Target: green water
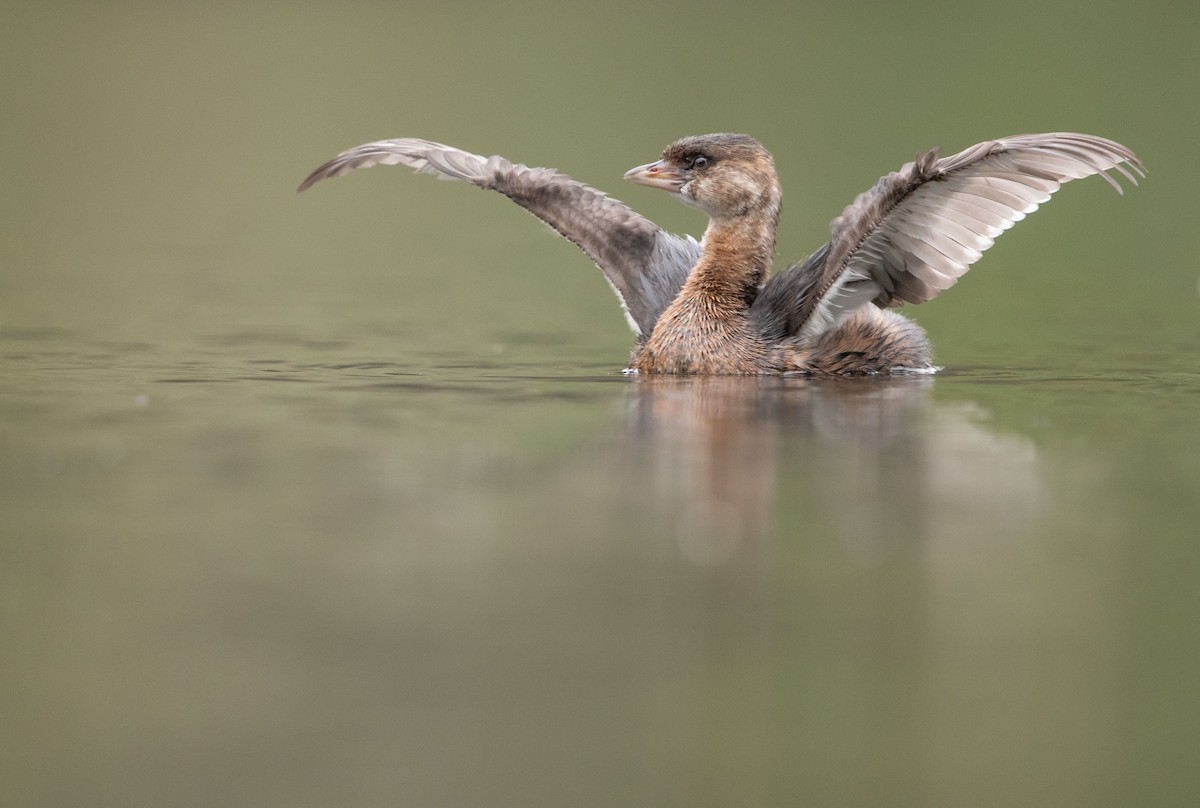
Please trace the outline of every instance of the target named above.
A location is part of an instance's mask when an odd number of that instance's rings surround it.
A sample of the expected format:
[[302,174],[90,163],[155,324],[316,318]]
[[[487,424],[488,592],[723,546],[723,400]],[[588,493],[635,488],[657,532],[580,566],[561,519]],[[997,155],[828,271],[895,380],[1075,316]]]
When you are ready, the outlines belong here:
[[[811,6],[456,4],[442,8],[372,5],[12,5],[0,28],[0,481],[0,804],[18,806],[1134,806],[1191,806],[1200,787],[1200,265],[1194,245],[1199,11],[1164,2],[1067,7]],[[1140,152],[1151,177],[1121,198],[1096,179],[1074,183],[1000,241],[953,291],[909,313],[929,330],[944,372],[932,377],[843,381],[634,379],[620,374],[631,341],[610,291],[587,259],[500,197],[382,167],[293,194],[306,172],[343,148],[380,137],[421,136],[560,168],[622,198],[674,231],[700,232],[699,214],[619,178],[679,135],[729,129],[753,132],[775,151],[786,193],[780,259],[797,258],[824,241],[826,222],[878,176],[932,144],[955,150],[990,136],[1061,128],[1110,135]]]

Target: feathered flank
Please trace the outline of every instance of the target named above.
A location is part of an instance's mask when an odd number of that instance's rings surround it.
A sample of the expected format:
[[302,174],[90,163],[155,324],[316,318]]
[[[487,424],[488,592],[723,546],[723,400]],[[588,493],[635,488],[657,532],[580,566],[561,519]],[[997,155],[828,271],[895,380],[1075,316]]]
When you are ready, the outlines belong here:
[[[798,267],[778,275],[769,283],[757,302],[775,312],[767,319],[776,329],[807,344],[836,327],[862,305],[892,306],[928,301],[953,285],[992,244],[995,237],[1041,205],[1065,182],[1099,173],[1121,193],[1121,184],[1106,172],[1113,169],[1134,185],[1146,173],[1140,159],[1126,147],[1107,139],[1072,132],[1013,136],[979,144],[940,160],[935,148],[878,181],[831,222],[831,241],[816,278],[799,278]],[[806,265],[804,275],[817,269]]]
[[443,180],[458,179],[505,195],[576,245],[596,263],[619,298],[632,330],[641,339],[649,334],[662,311],[671,303],[699,258],[700,246],[693,238],[671,235],[615,199],[550,168],[527,167],[498,156],[485,157],[432,141],[417,139],[397,139],[368,143],[346,151],[314,170],[297,189],[302,192],[321,180],[345,175],[352,170],[380,165],[404,165],[419,173],[432,174]]

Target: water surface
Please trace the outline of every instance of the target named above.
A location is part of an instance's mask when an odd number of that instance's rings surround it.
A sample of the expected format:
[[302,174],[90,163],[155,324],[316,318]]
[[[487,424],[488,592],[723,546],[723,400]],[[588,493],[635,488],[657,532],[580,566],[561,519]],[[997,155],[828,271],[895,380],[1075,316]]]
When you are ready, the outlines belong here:
[[1196,374],[973,368],[927,377],[841,381],[629,378],[602,366],[562,368],[544,345],[522,366],[465,356],[413,366],[372,359],[355,344],[241,336],[169,356],[146,344],[98,344],[82,355],[74,335],[30,334],[6,342],[3,446],[8,782],[27,804],[383,804],[396,797],[406,804],[779,804],[798,794],[833,804],[949,804],[983,789],[1017,803],[1030,798],[1117,805],[1114,794],[1170,793],[1150,772],[1186,770],[1194,712],[1198,380]]

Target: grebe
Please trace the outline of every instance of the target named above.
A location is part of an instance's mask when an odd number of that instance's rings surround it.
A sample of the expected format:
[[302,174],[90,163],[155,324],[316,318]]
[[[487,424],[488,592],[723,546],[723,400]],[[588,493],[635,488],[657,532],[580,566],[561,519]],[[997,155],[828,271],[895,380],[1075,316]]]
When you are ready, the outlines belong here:
[[550,168],[533,168],[496,156],[486,157],[422,139],[373,141],[344,152],[309,174],[298,190],[302,192],[318,181],[377,164],[399,164],[446,179],[461,179],[504,194],[582,249],[597,264],[616,293],[637,339],[628,369],[642,373],[848,375],[933,370],[931,348],[922,328],[888,308],[931,300],[958,280],[1003,231],[1045,202],[1064,182],[1100,173],[1119,193],[1122,185],[1105,171],[1115,170],[1134,185],[1145,172],[1139,157],[1119,143],[1092,135],[1069,133],[1028,134],[984,142],[944,159],[935,148],[880,179],[831,222],[831,240],[806,259],[770,277],[782,192],[771,154],[749,135],[723,133],[684,138],[666,147],[659,160],[627,171],[625,180],[666,191],[709,216],[702,240],[669,234],[621,202]]

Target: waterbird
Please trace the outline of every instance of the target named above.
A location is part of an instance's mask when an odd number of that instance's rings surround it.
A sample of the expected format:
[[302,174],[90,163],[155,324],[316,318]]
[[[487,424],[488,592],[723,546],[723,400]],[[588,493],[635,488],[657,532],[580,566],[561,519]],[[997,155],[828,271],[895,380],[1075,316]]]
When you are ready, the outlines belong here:
[[637,184],[663,190],[709,217],[702,239],[668,233],[623,203],[556,170],[519,164],[497,155],[486,157],[429,140],[406,138],[370,142],[345,151],[314,170],[297,189],[365,167],[397,164],[444,179],[458,179],[501,193],[575,244],[598,266],[616,294],[637,340],[626,371],[639,373],[857,375],[935,371],[929,339],[921,327],[892,309],[929,300],[955,284],[1003,231],[1035,210],[1066,182],[1099,173],[1121,194],[1124,188],[1109,170],[1135,185],[1146,169],[1135,153],[1117,142],[1093,135],[1061,132],[1020,135],[982,142],[944,159],[937,148],[925,151],[857,197],[830,225],[830,241],[807,257],[770,276],[783,192],[771,153],[753,136],[725,133],[686,137],[668,145],[657,160],[628,170],[623,178]]

